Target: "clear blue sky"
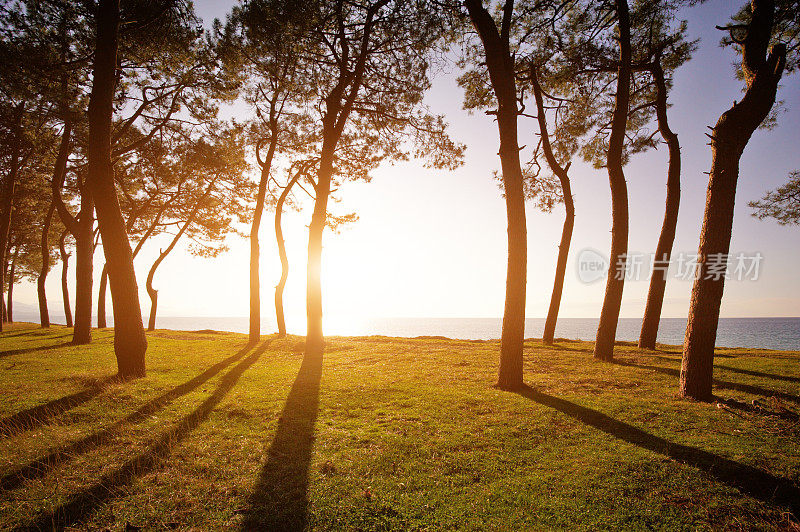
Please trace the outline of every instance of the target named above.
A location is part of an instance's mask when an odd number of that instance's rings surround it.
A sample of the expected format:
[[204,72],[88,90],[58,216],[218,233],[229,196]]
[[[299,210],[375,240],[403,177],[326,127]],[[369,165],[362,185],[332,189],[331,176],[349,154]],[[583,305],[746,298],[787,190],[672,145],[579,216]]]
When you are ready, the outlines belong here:
[[[491,174],[499,168],[497,127],[488,117],[463,112],[454,69],[438,76],[426,101],[450,122],[453,136],[468,145],[466,164],[455,172],[430,171],[413,162],[378,169],[371,184],[355,183],[342,187],[338,212],[356,211],[361,220],[340,235],[326,234],[323,278],[327,317],[332,324],[351,316],[494,317],[502,315],[506,253],[504,204]],[[756,132],[742,159],[731,252],[760,252],[764,257],[759,281],[727,283],[722,313],[726,317],[773,316],[800,316],[800,284],[796,278],[800,259],[800,229],[752,219],[747,203],[784,182],[792,169],[800,169],[800,89],[796,75],[785,79],[779,93],[787,109],[774,130]],[[683,158],[682,200],[674,252],[696,252],[711,158],[705,132],[742,92],[733,72],[734,53],[717,45],[721,34],[713,25],[723,24],[741,3],[717,0],[684,10],[682,18],[689,20],[689,37],[702,39],[693,59],[676,74],[669,118],[681,141]],[[230,241],[231,251],[213,260],[189,257],[176,250],[161,267],[156,279],[162,315],[247,315],[247,245],[241,238]],[[575,164],[571,172],[576,206],[576,225],[562,308],[563,317],[597,317],[602,302],[604,283],[581,284],[574,271],[577,251],[589,247],[607,252],[610,242],[610,197],[607,174],[583,164]],[[659,234],[665,193],[666,148],[635,157],[626,169],[630,200],[630,251],[653,252]],[[544,214],[528,208],[529,259],[528,317],[543,317],[547,310],[564,209]],[[307,213],[289,214],[285,220],[292,269],[286,299],[290,331],[304,331],[304,271]],[[264,315],[271,315],[271,289],[280,272],[269,224],[265,224],[262,275],[265,288]],[[686,317],[691,282],[671,279],[668,284],[663,316]],[[621,316],[641,317],[647,290],[647,280],[626,283]],[[229,11],[229,2],[199,0],[196,8],[207,23]],[[136,261],[141,286],[159,244],[153,241]],[[521,123],[522,144],[534,145],[535,125],[527,120]],[[57,308],[58,267],[48,282],[52,308]],[[35,304],[35,287],[18,287],[19,301]],[[143,308],[149,305],[142,285]],[[103,265],[98,253],[97,270]]]

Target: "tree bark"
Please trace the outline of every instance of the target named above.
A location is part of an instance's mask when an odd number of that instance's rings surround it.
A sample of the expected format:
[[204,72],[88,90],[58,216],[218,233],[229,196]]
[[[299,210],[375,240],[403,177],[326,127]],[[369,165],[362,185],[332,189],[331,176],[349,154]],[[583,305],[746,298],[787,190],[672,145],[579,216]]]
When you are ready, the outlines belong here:
[[278,283],[275,288],[275,294],[274,298],[279,338],[286,336],[286,330],[283,303],[283,292],[288,278],[289,270],[289,266],[282,229],[281,221],[284,204],[293,186],[301,176],[299,171],[289,182],[284,188],[279,197],[276,204],[275,218],[274,222],[276,239],[281,265],[281,275]]
[[683,352],[679,391],[682,396],[702,401],[712,401],[712,391],[714,350],[722,296],[724,289],[724,276],[709,275],[708,264],[721,257],[727,258],[730,245],[740,158],[752,134],[768,115],[775,101],[777,90],[786,62],[786,46],[778,43],[767,53],[772,33],[775,5],[772,0],[752,0],[752,15],[742,47],[742,65],[747,87],[744,97],[721,116],[711,134],[712,162],[698,253],[698,268],[692,291]]
[[322,309],[321,272],[322,239],[327,217],[327,204],[330,193],[333,170],[333,157],[336,141],[332,139],[332,132],[324,133],[323,147],[317,177],[314,208],[309,228],[307,275],[307,330],[305,348],[305,354],[312,356],[322,356],[324,349],[324,340],[322,323],[323,315]]
[[15,246],[14,254],[10,263],[8,282],[8,288],[6,308],[6,318],[8,323],[13,323],[13,287],[15,283],[15,269],[19,253],[19,246]]
[[106,292],[108,280],[108,275],[107,264],[104,264],[101,275],[98,293],[97,316],[97,328],[102,329],[107,328],[106,309]]
[[497,386],[502,389],[514,389],[523,385],[523,353],[525,318],[527,259],[527,235],[523,176],[520,163],[517,126],[518,114],[514,61],[509,46],[510,22],[513,9],[513,0],[504,3],[502,27],[500,33],[493,19],[480,0],[465,0],[465,4],[472,22],[482,41],[491,83],[498,103],[497,118],[500,142],[499,155],[500,156],[507,215],[508,260],[507,264],[506,293],[502,326],[500,364]]
[[[5,265],[7,261],[8,240],[9,238],[15,188],[21,161],[22,139],[22,120],[25,108],[24,102],[16,107],[15,112],[12,139],[14,144],[11,148],[12,153],[9,172],[3,181],[2,192],[2,205],[0,205],[0,265]],[[5,268],[0,268],[0,301],[3,301],[3,292],[5,288]],[[0,319],[0,331],[4,330]]]
[[91,334],[93,269],[93,259],[95,249],[93,239],[93,203],[91,195],[85,188],[81,195],[81,211],[76,230],[73,234],[75,241],[76,273],[75,300],[75,315],[73,337],[73,344],[78,345],[90,343],[92,338]]
[[45,287],[46,279],[50,269],[50,257],[49,232],[52,220],[55,210],[55,204],[52,200],[50,205],[43,221],[40,245],[40,250],[42,257],[42,262],[37,281],[37,290],[40,319],[40,327],[45,328],[50,328],[50,320]]
[[277,127],[273,127],[267,155],[265,160],[261,166],[261,173],[255,209],[250,235],[250,309],[249,342],[257,342],[260,338],[261,311],[260,288],[260,252],[259,233],[265,201],[271,166],[277,144]]
[[574,225],[574,204],[568,172],[570,164],[563,166],[558,162],[553,152],[548,130],[546,111],[537,70],[534,66],[531,70],[531,78],[535,100],[537,105],[537,115],[543,151],[549,166],[560,182],[565,209],[565,216],[559,248],[553,289],[543,334],[543,343],[549,345],[553,344],[556,326],[563,289],[569,251]]
[[133,264],[132,253],[115,189],[111,152],[111,132],[116,75],[119,23],[120,18],[119,0],[100,0],[96,15],[97,29],[92,88],[88,111],[89,131],[88,156],[88,183],[96,204],[98,223],[108,270],[114,315],[114,346],[119,375],[123,377],[143,377],[145,373],[145,354],[147,347],[138,295],[138,289]]
[[594,357],[600,360],[613,361],[613,351],[624,286],[626,257],[628,244],[628,204],[627,187],[623,167],[623,153],[629,108],[631,75],[631,34],[628,4],[626,0],[616,0],[619,35],[620,55],[614,108],[607,154],[607,164],[612,201],[612,234],[609,266],[606,289],[598,327],[594,352]]
[[[57,207],[57,201],[61,198],[55,198],[55,190],[51,193],[53,197],[47,213],[43,222],[40,244],[40,250],[42,257],[42,264],[37,281],[37,287],[41,328],[50,328],[50,320],[45,287],[46,279],[50,269],[50,251],[49,234],[53,216]],[[53,170],[53,183],[57,183],[60,190],[65,178],[67,161],[69,153],[69,140],[70,134],[69,127],[66,123]]]
[[[77,217],[73,217],[64,203],[61,194],[66,174],[66,160],[70,152],[72,123],[68,118],[65,122],[59,149],[59,157],[64,157],[64,172],[59,175],[55,175],[51,187],[56,209],[62,222],[75,239],[76,270],[75,305],[75,314],[72,343],[76,345],[91,343],[91,326],[94,243],[93,241],[94,204],[91,192],[81,180],[77,181],[80,194],[80,210]],[[62,269],[62,292],[67,299],[65,308],[69,308],[69,301],[63,278],[66,272]],[[65,237],[66,233],[62,235],[62,245]],[[70,316],[65,310],[65,316]]]
[[639,342],[639,347],[645,349],[655,349],[667,278],[676,231],[680,200],[680,185],[681,163],[680,146],[677,135],[669,128],[667,112],[667,88],[659,56],[653,63],[652,72],[657,89],[656,102],[656,112],[659,130],[668,147],[669,155],[665,212],[663,223],[655,254],[647,301],[643,319]]
[[65,325],[68,327],[73,327],[73,320],[68,288],[68,263],[70,255],[66,252],[65,243],[65,238],[69,231],[66,230],[62,232],[59,242],[59,248],[62,265],[61,278],[62,300],[65,317]]

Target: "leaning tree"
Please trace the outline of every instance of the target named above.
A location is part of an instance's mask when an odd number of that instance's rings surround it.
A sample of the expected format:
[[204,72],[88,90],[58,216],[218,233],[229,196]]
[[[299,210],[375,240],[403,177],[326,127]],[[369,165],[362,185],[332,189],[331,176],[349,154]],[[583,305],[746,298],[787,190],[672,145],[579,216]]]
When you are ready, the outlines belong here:
[[722,45],[734,47],[742,59],[737,73],[744,83],[744,95],[722,114],[710,133],[712,160],[698,252],[698,265],[691,295],[680,377],[680,395],[702,401],[712,401],[714,348],[724,287],[724,276],[714,275],[712,268],[717,268],[720,256],[726,258],[729,253],[740,159],[751,136],[769,116],[775,102],[779,83],[785,71],[792,72],[797,68],[800,45],[800,7],[795,0],[752,0],[737,13],[729,24],[720,28],[728,33]]
[[206,130],[193,137],[176,136],[164,145],[157,146],[142,163],[142,172],[155,174],[167,199],[157,211],[155,217],[139,242],[153,234],[153,227],[158,227],[167,237],[167,246],[160,249],[147,274],[146,288],[151,301],[148,330],[155,329],[159,291],[152,285],[158,268],[183,238],[189,241],[188,251],[197,256],[213,257],[226,250],[225,239],[230,233],[236,233],[236,225],[249,219],[248,201],[254,190],[251,182],[247,179],[243,140],[239,127],[224,130],[212,131]]

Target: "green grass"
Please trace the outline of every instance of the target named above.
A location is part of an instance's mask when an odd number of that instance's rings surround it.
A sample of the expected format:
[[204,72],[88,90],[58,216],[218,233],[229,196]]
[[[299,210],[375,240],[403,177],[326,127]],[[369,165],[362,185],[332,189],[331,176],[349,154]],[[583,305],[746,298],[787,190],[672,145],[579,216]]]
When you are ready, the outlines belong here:
[[230,333],[150,332],[147,378],[126,382],[114,381],[113,331],[96,331],[92,346],[70,347],[70,330],[58,326],[46,331],[21,323],[0,334],[0,528],[156,529],[211,530],[254,529],[467,530],[555,529],[798,530],[800,463],[800,353],[741,349],[719,349],[715,374],[720,404],[702,404],[679,399],[676,395],[680,348],[663,346],[651,353],[625,344],[616,349],[617,365],[593,361],[590,343],[562,340],[553,347],[526,341],[526,389],[514,394],[494,389],[499,343],[431,338],[331,338],[322,364],[303,359],[301,338],[265,339],[258,347],[246,349],[246,336]]

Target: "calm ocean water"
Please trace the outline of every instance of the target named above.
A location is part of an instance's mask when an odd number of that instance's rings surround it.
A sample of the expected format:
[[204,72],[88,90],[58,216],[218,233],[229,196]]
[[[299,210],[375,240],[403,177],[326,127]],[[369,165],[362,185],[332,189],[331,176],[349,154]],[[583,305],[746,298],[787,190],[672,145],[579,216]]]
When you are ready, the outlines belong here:
[[[354,336],[375,335],[408,337],[423,336],[440,336],[463,339],[495,339],[500,337],[501,322],[500,318],[377,318],[373,319],[355,319],[327,320],[325,334]],[[788,350],[800,350],[800,318],[724,318],[720,320],[716,346],[725,347],[766,348]],[[180,317],[158,317],[157,327],[166,329],[189,330],[213,329],[247,333],[248,328],[248,318]],[[563,318],[558,321],[556,336],[571,339],[594,340],[598,321],[596,318]],[[679,318],[663,318],[660,323],[658,342],[669,344],[679,344],[683,342],[686,320]],[[617,340],[638,341],[641,319],[623,318],[618,321]],[[530,338],[541,338],[545,319],[527,319],[525,335]],[[38,316],[27,312],[16,315],[19,321],[38,321]],[[265,319],[262,328],[265,334],[276,329],[273,323]],[[289,332],[304,334],[302,328],[294,331],[290,324]],[[53,316],[54,321],[64,323],[57,316]]]

